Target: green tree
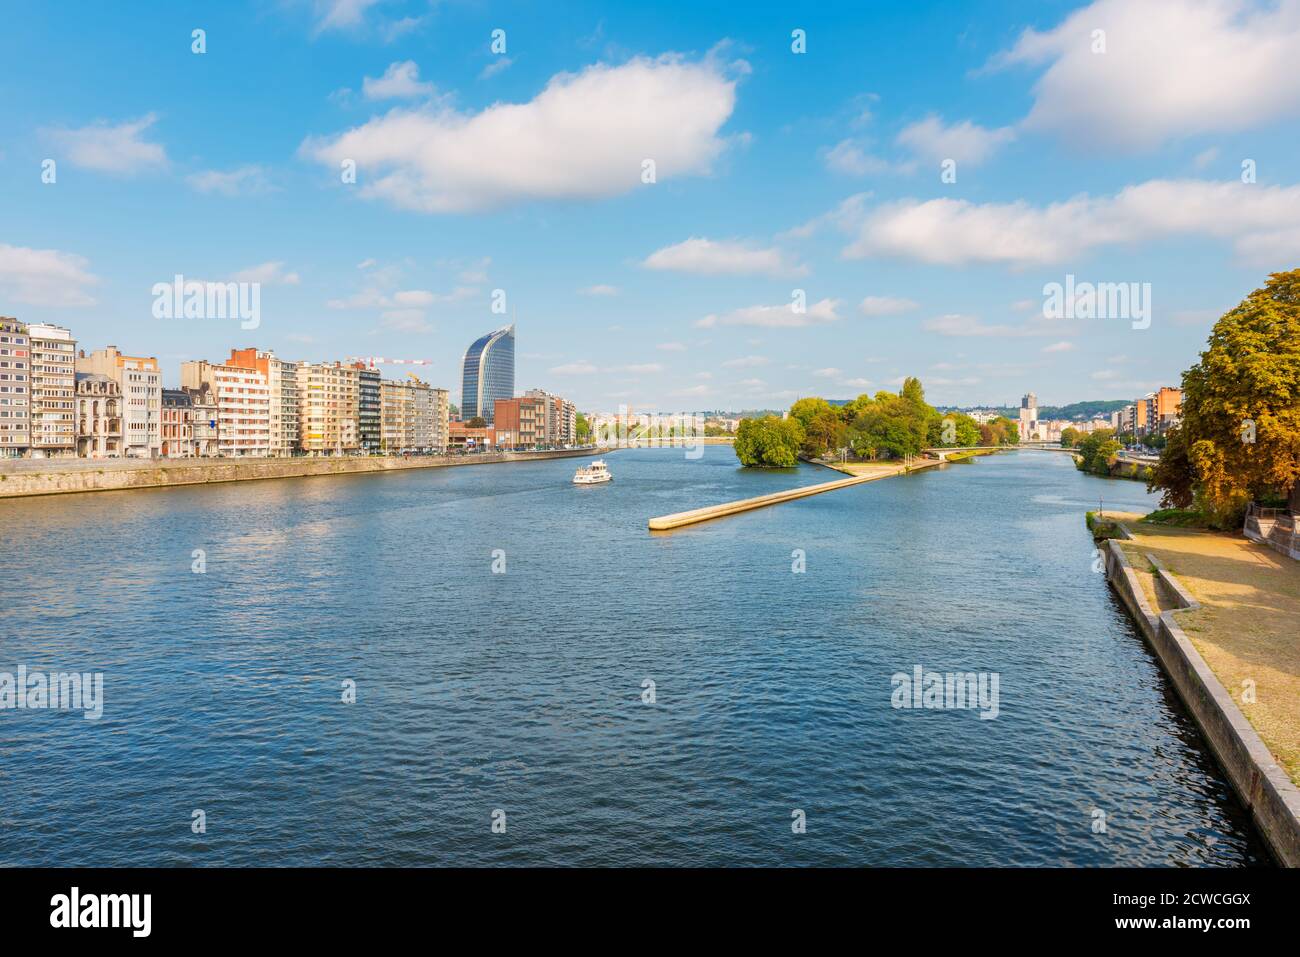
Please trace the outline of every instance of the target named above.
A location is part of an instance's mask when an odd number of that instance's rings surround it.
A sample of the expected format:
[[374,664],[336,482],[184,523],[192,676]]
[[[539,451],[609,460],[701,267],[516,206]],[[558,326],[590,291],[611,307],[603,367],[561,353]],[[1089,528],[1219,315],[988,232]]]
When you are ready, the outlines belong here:
[[1101,429],[1087,434],[1078,445],[1080,457],[1076,464],[1080,470],[1102,476],[1109,475],[1110,467],[1121,448],[1120,444],[1115,438],[1113,430]]
[[486,422],[484,418],[480,416],[475,416],[470,418],[466,424],[470,428],[482,428],[486,427]]
[[1212,523],[1224,528],[1238,524],[1244,507],[1254,499],[1285,498],[1300,480],[1300,269],[1272,274],[1267,282],[1217,321],[1199,361],[1184,373],[1180,436],[1171,435],[1151,480],[1151,488],[1163,490],[1170,503],[1184,497],[1190,487],[1196,505]]
[[585,442],[591,434],[591,425],[583,413],[577,413],[575,419],[575,430],[576,436],[579,442]]
[[782,419],[769,415],[761,418],[744,419],[739,423],[733,448],[742,465],[746,467],[787,468],[796,465],[798,451],[804,440],[804,430],[796,418]]
[[1063,448],[1072,448],[1078,444],[1080,435],[1079,431],[1072,427],[1067,426],[1061,430],[1060,441]]

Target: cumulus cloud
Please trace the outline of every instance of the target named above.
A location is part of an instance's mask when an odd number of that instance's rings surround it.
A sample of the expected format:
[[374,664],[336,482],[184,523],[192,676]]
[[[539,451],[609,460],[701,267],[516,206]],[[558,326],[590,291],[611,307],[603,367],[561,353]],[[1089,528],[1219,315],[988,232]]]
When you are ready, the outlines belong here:
[[950,158],[964,165],[975,165],[981,163],[1000,147],[1014,139],[1014,131],[1008,127],[988,129],[968,121],[949,125],[937,116],[932,115],[903,129],[897,137],[897,143],[912,151],[918,158],[937,163]]
[[749,368],[761,366],[768,364],[771,361],[766,357],[754,355],[751,355],[723,361],[722,366],[726,368]]
[[1046,335],[1054,331],[1059,335],[1061,323],[1057,323],[1054,330],[1045,323],[1038,325],[1032,323],[1021,326],[1015,326],[1004,324],[987,324],[974,315],[953,313],[925,320],[921,326],[923,331],[949,337],[991,337],[1002,338]]
[[1043,207],[1024,202],[976,204],[969,201],[946,198],[923,201],[909,199],[885,204],[860,214],[860,220],[851,229],[857,235],[843,253],[847,258],[894,256],[934,264],[997,263],[1018,267],[1063,263],[1100,247],[1141,242],[1173,236],[1198,235],[1231,241],[1241,258],[1265,265],[1278,265],[1300,253],[1300,188],[1194,180],[1154,180],[1128,187],[1113,196],[1093,197],[1081,195]]
[[596,64],[576,74],[556,74],[536,97],[527,103],[497,103],[477,113],[460,113],[444,103],[413,109],[399,108],[336,136],[308,137],[299,153],[336,171],[346,159],[357,162],[361,194],[402,208],[431,213],[467,212],[535,199],[588,199],[610,197],[642,187],[643,161],[653,159],[657,181],[707,173],[727,143],[718,133],[734,110],[736,80],[712,57],[694,63],[674,54],[655,58],[639,57],[619,66]]
[[655,251],[642,263],[646,268],[691,273],[699,275],[748,275],[797,276],[806,274],[807,268],[789,259],[785,253],[775,247],[759,248],[745,243],[733,241],[719,241],[693,237],[680,243]]
[[[989,66],[999,68],[1014,64],[1047,67],[1033,87],[1034,103],[1023,126],[1060,135],[1067,140],[1093,149],[1150,149],[1168,140],[1194,134],[1241,130],[1300,114],[1300,73],[1294,62],[1300,45],[1300,2],[1255,3],[1248,0],[1100,0],[1072,13],[1055,28],[1045,32],[1026,30],[1012,49],[998,56]],[[1093,52],[1095,30],[1104,30],[1105,53]]]
[[186,181],[195,189],[204,193],[217,193],[230,197],[262,194],[270,191],[271,185],[267,171],[261,166],[253,164],[243,166],[227,171],[209,170],[196,173],[186,177]]
[[345,31],[361,26],[369,9],[377,4],[380,0],[314,0],[315,24],[315,32],[319,33],[331,30]]
[[579,294],[591,297],[611,297],[618,295],[618,290],[616,286],[605,284],[598,284],[582,288],[578,290]]
[[166,165],[167,159],[164,146],[146,141],[142,136],[157,120],[156,114],[151,113],[139,119],[115,125],[102,121],[80,128],[48,128],[42,132],[64,153],[64,158],[73,166],[105,172],[131,174]]
[[722,315],[710,314],[695,322],[696,327],[707,328],[718,326],[753,326],[773,328],[798,328],[826,324],[842,319],[837,311],[842,301],[828,298],[810,304],[801,312],[796,311],[791,303],[776,305],[759,305],[738,309]]
[[595,365],[585,360],[579,360],[574,362],[550,368],[548,371],[553,374],[560,375],[582,375],[593,374],[599,371]]
[[893,316],[919,308],[919,304],[911,299],[894,297],[883,297],[869,296],[864,298],[860,304],[859,311],[864,315],[871,317]]
[[883,173],[890,169],[890,164],[885,160],[867,152],[863,146],[851,139],[844,139],[825,152],[824,159],[826,166],[833,171],[852,176],[860,176]]
[[95,301],[88,290],[100,280],[88,271],[88,261],[81,256],[52,249],[38,249],[0,244],[0,288],[6,297],[18,302],[39,306],[64,307],[93,305]]
[[419,69],[415,61],[407,61],[391,63],[381,78],[363,77],[363,94],[367,100],[401,99],[419,98],[431,96],[434,91],[433,83],[419,82]]
[[300,277],[296,272],[286,271],[284,261],[269,261],[259,265],[248,268],[235,273],[233,279],[238,282],[256,282],[266,285],[299,285]]

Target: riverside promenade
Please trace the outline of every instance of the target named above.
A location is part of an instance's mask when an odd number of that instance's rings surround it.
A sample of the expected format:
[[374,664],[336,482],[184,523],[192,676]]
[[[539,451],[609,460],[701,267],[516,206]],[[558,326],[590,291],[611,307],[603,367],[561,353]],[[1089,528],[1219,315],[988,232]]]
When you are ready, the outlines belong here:
[[1106,541],[1104,551],[1108,579],[1150,643],[1238,793],[1281,863],[1300,867],[1300,666],[1300,564],[1236,535],[1147,524],[1136,514],[1106,513],[1128,537]]
[[459,455],[248,458],[117,460],[61,459],[32,460],[26,459],[0,460],[0,499],[31,496],[209,484],[242,481],[337,475],[358,475],[417,469],[522,462],[556,458],[588,457],[607,453],[605,448],[584,448],[525,452],[496,452]]
[[844,465],[817,462],[828,468],[850,474],[847,478],[736,501],[666,515],[649,519],[648,526],[651,531],[665,531],[818,494],[940,465],[940,460],[925,460],[910,465],[898,464],[852,463]]

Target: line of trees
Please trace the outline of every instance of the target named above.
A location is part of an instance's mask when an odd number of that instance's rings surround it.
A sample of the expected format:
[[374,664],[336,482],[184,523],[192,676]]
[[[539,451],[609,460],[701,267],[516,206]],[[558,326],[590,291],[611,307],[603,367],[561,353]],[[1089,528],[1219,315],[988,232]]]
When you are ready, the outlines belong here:
[[791,467],[800,455],[811,458],[844,453],[856,459],[900,458],[920,453],[925,447],[960,447],[982,445],[1012,445],[1019,442],[1018,425],[1003,416],[983,425],[961,412],[941,413],[925,401],[923,386],[918,378],[908,377],[898,393],[879,391],[874,397],[864,394],[844,405],[833,406],[820,396],[797,399],[784,419],[771,415],[740,422],[734,448],[742,465],[758,467]]
[[1239,526],[1248,503],[1284,505],[1289,494],[1295,506],[1300,478],[1300,269],[1271,274],[1268,282],[1219,319],[1198,362],[1183,374],[1180,423],[1166,433],[1166,444],[1147,487],[1161,491],[1164,507],[1198,510],[1209,524],[1222,528]]

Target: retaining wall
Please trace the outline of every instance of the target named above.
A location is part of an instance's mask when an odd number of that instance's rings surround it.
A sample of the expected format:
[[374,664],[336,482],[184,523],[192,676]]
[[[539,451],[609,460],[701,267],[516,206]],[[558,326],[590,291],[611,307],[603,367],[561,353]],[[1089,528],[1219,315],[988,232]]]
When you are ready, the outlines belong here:
[[1199,606],[1178,580],[1151,558],[1161,588],[1179,608],[1158,613],[1151,608],[1133,568],[1118,543],[1110,539],[1103,544],[1107,578],[1141,630],[1238,795],[1248,810],[1277,860],[1285,866],[1300,867],[1300,790],[1275,760],[1237,704],[1184,633],[1174,616],[1180,611]]

